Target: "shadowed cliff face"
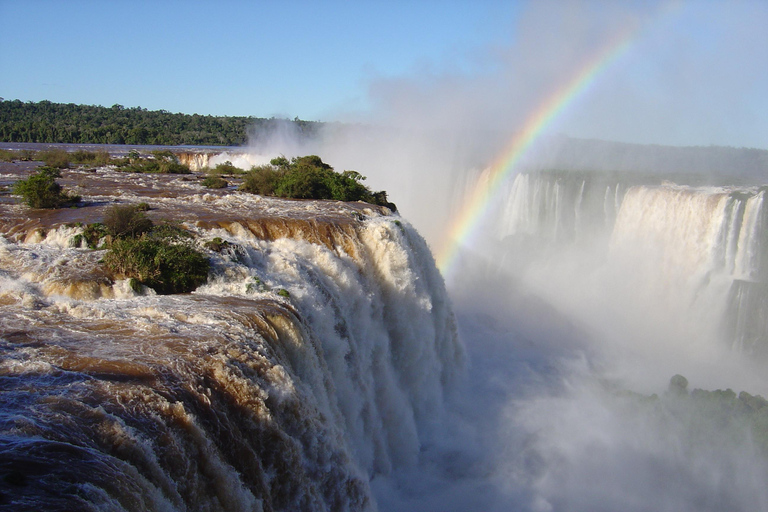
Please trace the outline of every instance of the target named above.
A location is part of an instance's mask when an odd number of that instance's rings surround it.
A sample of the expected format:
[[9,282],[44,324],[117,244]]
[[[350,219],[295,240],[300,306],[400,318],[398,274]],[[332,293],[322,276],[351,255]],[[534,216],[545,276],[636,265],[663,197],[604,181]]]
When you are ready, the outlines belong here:
[[[0,365],[0,506],[61,510],[375,510],[369,478],[416,465],[420,448],[429,442],[442,421],[444,393],[461,372],[463,357],[445,288],[425,242],[408,223],[384,209],[361,203],[281,200],[205,189],[187,177],[134,175],[102,169],[95,171],[65,171],[60,183],[84,197],[84,208],[46,211],[32,210],[4,199],[0,225],[0,349],[4,353]],[[148,202],[153,221],[177,221],[196,234],[212,265],[208,283],[187,295],[137,295],[125,281],[111,281],[98,263],[105,252],[70,246],[83,224],[100,221],[106,208],[114,204]],[[218,253],[203,247],[204,242],[217,236],[229,244]]]

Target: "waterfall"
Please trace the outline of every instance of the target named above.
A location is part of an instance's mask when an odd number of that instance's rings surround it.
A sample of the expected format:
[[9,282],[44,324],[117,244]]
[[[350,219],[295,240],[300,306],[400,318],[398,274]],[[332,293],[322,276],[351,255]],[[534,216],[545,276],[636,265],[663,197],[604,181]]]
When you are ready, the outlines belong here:
[[562,243],[569,243],[589,237],[599,231],[611,229],[627,187],[625,183],[610,180],[610,175],[606,176],[596,173],[558,172],[542,172],[538,173],[522,173],[517,175],[504,195],[503,208],[498,221],[498,236],[534,235],[539,238]]
[[588,246],[594,259],[606,262],[616,276],[623,273],[635,289],[626,293],[641,295],[650,303],[663,303],[681,315],[699,315],[695,321],[725,336],[724,343],[751,351],[763,351],[768,341],[768,333],[760,327],[768,316],[762,299],[745,301],[746,288],[750,288],[749,297],[757,297],[766,279],[764,189],[755,187],[710,187],[678,185],[648,176],[624,176],[606,173],[541,172],[518,175],[511,184],[499,220],[498,238],[518,239],[525,235],[527,245],[533,240],[540,245],[556,244],[561,252],[566,247]]
[[[765,415],[768,386],[764,378],[767,314],[764,188],[665,182],[657,176],[565,171],[519,174],[501,190],[496,215],[488,215],[447,291],[426,242],[406,220],[379,206],[329,201],[292,201],[203,188],[193,178],[165,175],[126,176],[107,167],[96,172],[69,170],[66,185],[87,197],[89,207],[41,213],[16,205],[0,204],[0,351],[0,508],[56,510],[458,510],[763,510],[766,503]],[[190,294],[158,295],[107,275],[100,262],[105,253],[76,243],[85,223],[98,222],[109,205],[146,202],[153,221],[179,223],[192,233],[212,264],[208,282]]]
[[[229,245],[221,253],[207,251],[213,265],[208,283],[189,295],[138,295],[123,281],[113,283],[98,270],[103,252],[71,247],[69,242],[82,228],[61,226],[0,238],[0,300],[4,313],[0,326],[2,395],[4,406],[0,412],[0,468],[5,475],[0,492],[21,508],[89,510],[376,510],[368,480],[416,466],[419,454],[441,424],[444,394],[462,372],[463,356],[446,291],[426,243],[404,219],[355,205],[290,202],[249,197],[188,196],[157,199],[156,207],[187,214],[187,225],[202,240],[220,237]],[[266,208],[269,218],[253,214]],[[314,215],[296,213],[310,207]]]
[[462,272],[450,283],[461,333],[469,347],[471,391],[466,415],[490,414],[489,421],[479,421],[482,461],[492,468],[490,486],[461,482],[474,491],[464,508],[478,501],[486,509],[533,510],[763,510],[768,499],[762,483],[768,474],[764,418],[767,402],[753,394],[766,395],[767,292],[764,275],[764,188],[756,186],[703,186],[699,183],[673,183],[656,176],[614,173],[555,171],[519,174],[500,192],[499,206],[484,224],[496,228],[476,235]]

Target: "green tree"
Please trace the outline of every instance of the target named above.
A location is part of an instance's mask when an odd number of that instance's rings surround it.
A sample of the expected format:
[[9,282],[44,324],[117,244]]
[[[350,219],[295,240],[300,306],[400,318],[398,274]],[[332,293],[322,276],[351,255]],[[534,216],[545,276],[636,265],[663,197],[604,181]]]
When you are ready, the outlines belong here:
[[332,198],[331,190],[328,184],[329,181],[328,170],[304,164],[298,164],[292,166],[283,176],[275,188],[275,194],[281,197],[303,199],[317,199]]
[[149,111],[140,107],[128,108],[116,104],[111,107],[54,103],[46,101],[38,102],[0,101],[0,141],[15,142],[102,143],[122,143],[177,145],[241,145],[247,142],[249,135],[257,140],[275,133],[284,123],[291,123],[302,137],[313,137],[322,124],[317,122],[247,117],[222,117],[176,114],[165,111]]
[[218,189],[222,188],[226,188],[229,184],[226,180],[218,176],[207,176],[203,181],[202,179],[201,185],[207,188]]
[[275,195],[275,187],[281,177],[279,172],[275,169],[269,166],[258,166],[251,169],[244,177],[243,182],[240,187],[240,190],[255,194],[266,196],[271,196]]

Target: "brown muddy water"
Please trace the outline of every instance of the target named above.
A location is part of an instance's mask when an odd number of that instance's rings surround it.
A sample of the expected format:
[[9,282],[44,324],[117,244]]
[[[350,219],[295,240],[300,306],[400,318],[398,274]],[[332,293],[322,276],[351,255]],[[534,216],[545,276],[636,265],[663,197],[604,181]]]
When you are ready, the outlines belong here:
[[[407,222],[385,209],[361,203],[280,200],[241,193],[234,189],[208,190],[200,185],[201,175],[154,175],[121,173],[112,168],[62,170],[61,185],[84,199],[81,208],[34,211],[6,193],[0,197],[0,510],[375,510],[369,479],[415,465],[421,445],[441,418],[444,389],[458,374],[464,361],[446,291],[426,243]],[[99,222],[110,205],[146,202],[153,222],[178,222],[196,235],[197,244],[212,262],[208,282],[189,294],[160,296],[147,289],[139,295],[124,281],[112,279],[100,265],[105,251],[72,246],[83,224]],[[34,163],[0,164],[0,186],[9,186],[34,172]],[[230,243],[221,253],[203,248],[215,236]]]

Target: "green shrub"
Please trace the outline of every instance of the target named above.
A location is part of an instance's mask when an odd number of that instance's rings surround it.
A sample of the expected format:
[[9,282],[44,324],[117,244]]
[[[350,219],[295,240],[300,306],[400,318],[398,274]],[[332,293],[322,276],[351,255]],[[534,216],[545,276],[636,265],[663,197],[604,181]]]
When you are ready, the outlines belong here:
[[161,160],[178,161],[177,157],[172,151],[168,150],[155,150],[151,151],[151,155],[156,159]]
[[60,170],[46,167],[41,167],[38,172],[32,175],[28,179],[16,182],[13,188],[13,194],[22,196],[24,202],[29,206],[33,208],[44,208],[48,209],[69,206],[79,201],[80,197],[65,193],[55,179],[60,177]]
[[72,163],[99,166],[105,166],[113,162],[108,152],[104,151],[94,152],[82,150],[77,150],[69,155]]
[[152,229],[147,236],[159,240],[165,240],[177,243],[189,243],[194,239],[194,235],[177,223],[162,223],[152,228]]
[[82,234],[78,234],[73,237],[69,240],[69,245],[70,247],[79,248],[82,244],[82,240],[83,242],[84,238]]
[[212,240],[205,242],[204,246],[208,249],[217,252],[221,252],[232,245],[228,242],[223,240],[219,237],[212,238]]
[[245,171],[235,166],[229,161],[225,161],[225,162],[217,165],[211,170],[209,172],[214,175],[240,175],[245,173]]
[[361,182],[366,178],[356,171],[335,172],[331,166],[325,163],[316,154],[302,157],[295,157],[289,161],[284,157],[276,157],[269,165],[254,167],[246,174],[240,190],[261,195],[301,199],[330,199],[342,201],[363,201],[396,210],[396,206],[388,201],[386,192],[373,192]]
[[37,158],[45,163],[46,166],[61,169],[70,167],[70,156],[64,149],[53,149],[39,152],[38,151]]
[[274,167],[281,169],[287,169],[290,165],[290,161],[286,157],[281,155],[281,156],[271,159],[270,164]]
[[[109,230],[103,223],[93,223],[86,225],[81,236],[85,239],[88,248],[95,249],[98,247],[99,241],[105,238],[109,235]],[[81,244],[77,244],[78,247]]]
[[35,161],[37,158],[37,152],[33,150],[26,149],[24,150],[19,151],[19,160],[24,161]]
[[9,162],[13,162],[17,157],[14,151],[0,149],[0,161]]
[[677,395],[683,395],[687,394],[688,381],[683,375],[676,374],[670,379],[669,388],[670,393]]
[[285,173],[275,187],[275,194],[280,197],[300,199],[329,199],[333,197],[328,182],[330,181],[327,170],[304,165],[300,165],[291,168]]
[[147,232],[153,227],[153,223],[140,208],[135,205],[115,205],[106,210],[103,222],[110,234],[116,238],[135,237]]
[[240,187],[240,190],[255,194],[266,196],[271,196],[275,195],[275,186],[278,182],[280,178],[280,173],[270,166],[258,166],[252,167],[249,172],[245,174],[243,182]]
[[106,268],[116,277],[128,278],[153,289],[159,294],[187,293],[192,291],[202,284],[206,282],[210,264],[208,259],[189,243],[144,235],[137,238],[128,238],[116,240],[111,244],[109,252],[105,256],[103,262]]
[[218,189],[225,188],[230,184],[225,180],[218,176],[207,176],[201,183],[204,187],[209,188]]
[[175,162],[151,160],[147,159],[139,162],[122,166],[119,169],[125,172],[146,173],[171,174],[191,174],[191,171],[188,166]]

